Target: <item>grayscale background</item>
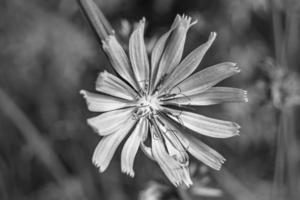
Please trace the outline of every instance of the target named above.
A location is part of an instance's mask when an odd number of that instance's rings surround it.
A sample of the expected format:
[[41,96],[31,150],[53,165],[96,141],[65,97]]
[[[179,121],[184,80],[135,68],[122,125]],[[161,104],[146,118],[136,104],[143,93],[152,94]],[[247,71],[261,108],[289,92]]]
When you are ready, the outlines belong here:
[[[211,117],[235,121],[241,125],[241,136],[224,140],[204,138],[205,142],[220,152],[227,160],[221,171],[208,170],[192,159],[191,166],[197,172],[195,177],[202,185],[193,187],[187,191],[173,187],[165,177],[159,166],[139,152],[135,161],[135,179],[121,173],[120,164],[120,147],[105,173],[100,174],[91,161],[93,151],[100,138],[86,123],[87,118],[96,115],[87,110],[85,102],[79,93],[80,89],[94,90],[94,83],[99,72],[105,70],[112,71],[110,66],[93,32],[74,0],[0,0],[0,200],[7,200],[154,200],[158,199],[175,200],[213,199],[220,200],[293,200],[300,199],[300,181],[299,110],[300,81],[299,77],[300,61],[300,0],[294,0],[150,0],[95,0],[126,45],[133,24],[144,16],[147,20],[146,39],[149,49],[157,37],[167,31],[177,13],[186,14],[199,21],[189,31],[185,48],[185,54],[207,40],[210,31],[217,31],[218,37],[200,65],[199,69],[224,61],[237,62],[241,69],[241,73],[223,82],[222,85],[232,86],[248,90],[249,103],[245,104],[231,103],[199,108],[202,113]],[[217,197],[206,197],[202,191],[208,187],[221,189]]]

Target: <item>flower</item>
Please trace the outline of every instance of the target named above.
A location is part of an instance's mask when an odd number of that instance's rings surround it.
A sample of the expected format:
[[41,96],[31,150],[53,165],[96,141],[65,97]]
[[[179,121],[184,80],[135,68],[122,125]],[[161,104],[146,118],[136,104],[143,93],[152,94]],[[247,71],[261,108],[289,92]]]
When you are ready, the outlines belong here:
[[203,57],[215,39],[217,33],[211,33],[207,42],[195,49],[186,57],[182,59],[183,50],[187,32],[192,25],[196,23],[191,21],[190,17],[177,15],[169,31],[162,35],[155,44],[150,57],[147,56],[144,38],[145,18],[140,21],[131,35],[129,41],[129,58],[118,41],[114,33],[102,34],[103,40],[103,47],[117,75],[112,74],[105,71],[100,73],[96,83],[96,90],[100,93],[92,93],[84,90],[80,91],[86,100],[89,111],[103,113],[86,121],[97,133],[103,137],[94,152],[92,160],[102,173],[107,168],[117,148],[124,138],[128,136],[121,153],[121,168],[123,172],[133,177],[134,173],[133,166],[135,157],[139,147],[150,158],[156,161],[169,180],[176,186],[183,184],[189,186],[193,184],[188,170],[189,160],[188,153],[212,168],[219,170],[225,159],[217,152],[193,136],[191,132],[217,138],[228,138],[239,134],[239,125],[233,122],[218,120],[194,113],[185,109],[190,106],[198,106],[211,105],[226,102],[243,102],[247,100],[245,91],[237,88],[221,87],[214,87],[217,83],[239,72],[239,68],[234,63],[226,62],[215,65],[193,74]]

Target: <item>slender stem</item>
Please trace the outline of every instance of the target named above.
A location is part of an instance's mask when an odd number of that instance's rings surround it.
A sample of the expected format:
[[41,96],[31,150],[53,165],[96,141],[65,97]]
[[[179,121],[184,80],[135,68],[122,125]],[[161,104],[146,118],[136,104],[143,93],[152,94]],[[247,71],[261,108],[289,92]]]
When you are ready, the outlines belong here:
[[275,60],[277,65],[280,63],[282,63],[282,51],[283,37],[283,33],[282,20],[279,14],[278,8],[276,7],[276,3],[274,0],[270,0],[270,3],[272,14],[273,32],[274,42]]
[[283,120],[284,122],[284,117],[280,111],[278,111],[278,116],[277,123],[278,125],[276,137],[277,137],[276,142],[276,151],[274,179],[273,183],[272,194],[271,199],[282,200],[285,195],[286,191],[284,190],[286,189],[284,183],[284,175],[286,159],[286,139],[284,129],[284,125]]
[[297,10],[300,6],[300,2],[297,0],[287,0],[286,13],[287,13],[286,20],[286,48],[287,60],[290,68],[294,67],[294,68],[298,67],[296,62],[298,58],[299,40],[300,25],[299,20],[299,13]]
[[[299,155],[297,146],[296,133],[294,129],[295,125],[293,123],[294,117],[290,114],[294,112],[294,107],[290,108],[285,105],[281,105],[278,111],[276,150],[275,171],[271,199],[274,200],[286,200],[284,199],[294,200],[298,199],[298,190],[299,184],[297,180],[297,162]],[[294,31],[297,25],[294,20],[295,8],[297,5],[297,1],[288,0],[284,3],[285,7],[284,11],[286,16],[284,23],[285,23],[285,30],[283,27],[283,22],[278,8],[276,8],[274,0],[270,0],[272,8],[273,29],[275,48],[275,57],[276,65],[286,69],[288,71],[289,64],[293,64],[289,56],[294,48],[291,48],[291,44],[295,45],[297,41]],[[287,73],[291,75],[291,72]]]
[[106,39],[108,35],[114,34],[114,31],[110,24],[102,12],[98,7],[93,0],[77,0],[79,6],[89,22],[93,30],[96,34],[99,41],[101,42],[101,41]]

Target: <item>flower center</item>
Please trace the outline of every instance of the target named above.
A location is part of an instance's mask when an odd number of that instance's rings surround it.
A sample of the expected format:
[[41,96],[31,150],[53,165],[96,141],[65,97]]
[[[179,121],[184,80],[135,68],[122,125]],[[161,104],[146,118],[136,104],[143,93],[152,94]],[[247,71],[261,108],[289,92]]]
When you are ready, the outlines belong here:
[[160,108],[160,104],[159,100],[156,95],[145,95],[138,100],[135,111],[133,113],[134,118],[137,118],[146,117],[150,115],[155,115]]

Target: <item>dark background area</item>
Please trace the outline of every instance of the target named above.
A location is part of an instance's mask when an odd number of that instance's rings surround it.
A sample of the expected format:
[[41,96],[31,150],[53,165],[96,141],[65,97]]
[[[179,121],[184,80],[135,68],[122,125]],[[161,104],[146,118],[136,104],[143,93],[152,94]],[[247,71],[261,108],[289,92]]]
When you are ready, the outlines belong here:
[[300,169],[299,124],[300,84],[299,75],[300,0],[233,0],[229,1],[215,0],[95,0],[115,29],[122,41],[126,44],[133,24],[144,16],[147,20],[146,41],[150,50],[158,36],[167,31],[177,13],[186,14],[199,21],[189,31],[185,48],[185,54],[207,40],[210,31],[217,31],[218,37],[200,65],[199,69],[224,61],[236,62],[243,69],[241,73],[223,82],[222,85],[228,85],[248,90],[249,103],[245,104],[230,103],[218,106],[199,108],[199,112],[211,117],[235,121],[241,125],[241,136],[223,140],[203,137],[203,140],[220,152],[227,159],[221,171],[216,171],[205,168],[201,163],[192,160],[191,164],[194,186],[188,190],[172,187],[158,166],[139,152],[135,161],[135,179],[120,173],[120,148],[115,155],[109,167],[101,175],[91,161],[93,151],[100,138],[86,123],[86,119],[95,115],[87,110],[84,100],[79,93],[80,89],[94,90],[94,83],[99,72],[104,70],[113,71],[95,36],[74,0],[0,0],[0,200],[10,200],[103,199],[107,200],[130,199],[152,200],[157,199],[209,199],[264,200],[270,199],[295,200],[300,198]]

